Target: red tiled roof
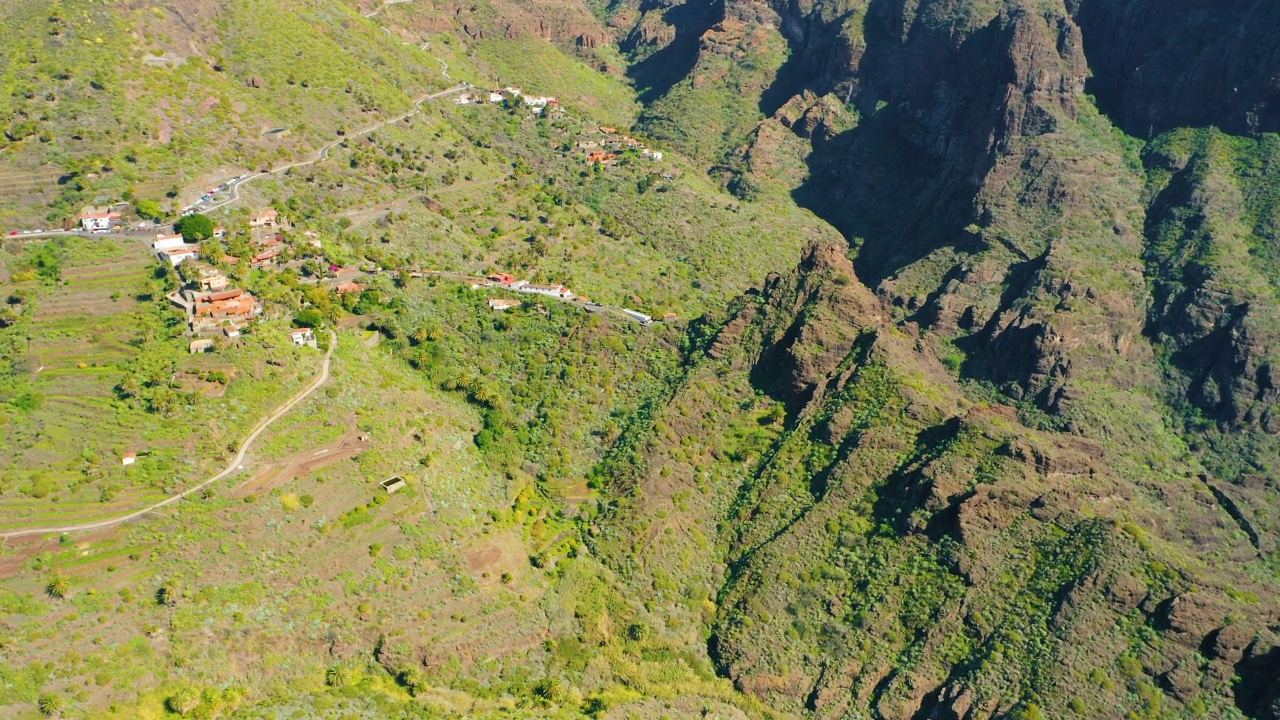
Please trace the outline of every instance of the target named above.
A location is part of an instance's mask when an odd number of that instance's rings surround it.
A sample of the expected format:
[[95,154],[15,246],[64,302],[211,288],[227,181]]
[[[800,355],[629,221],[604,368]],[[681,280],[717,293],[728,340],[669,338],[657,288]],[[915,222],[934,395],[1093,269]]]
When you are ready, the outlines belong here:
[[236,289],[216,293],[212,293],[202,296],[197,297],[195,301],[198,303],[209,303],[222,301],[232,299],[239,297],[246,292],[241,289]]

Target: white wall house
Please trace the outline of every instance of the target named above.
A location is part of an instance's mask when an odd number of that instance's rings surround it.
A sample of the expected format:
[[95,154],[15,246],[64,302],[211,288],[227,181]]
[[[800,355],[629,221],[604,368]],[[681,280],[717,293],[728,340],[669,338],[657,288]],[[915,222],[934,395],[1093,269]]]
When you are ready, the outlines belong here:
[[182,235],[174,234],[158,234],[152,245],[153,250],[160,252],[182,248],[186,241]]

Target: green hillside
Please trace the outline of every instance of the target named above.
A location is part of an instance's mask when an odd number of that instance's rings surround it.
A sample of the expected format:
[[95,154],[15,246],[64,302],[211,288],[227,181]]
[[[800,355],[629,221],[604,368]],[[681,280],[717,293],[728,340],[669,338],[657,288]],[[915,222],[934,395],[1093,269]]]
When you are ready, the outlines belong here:
[[[0,27],[0,715],[22,718],[772,718],[853,719],[1218,718],[1280,720],[1280,561],[1277,204],[1280,115],[1270,103],[1275,12],[1262,4],[1084,0],[722,0],[405,0],[184,0],[159,6],[127,0],[14,0]],[[121,213],[109,234],[33,232],[76,223],[89,205]],[[213,195],[166,240],[172,221],[212,187]]]

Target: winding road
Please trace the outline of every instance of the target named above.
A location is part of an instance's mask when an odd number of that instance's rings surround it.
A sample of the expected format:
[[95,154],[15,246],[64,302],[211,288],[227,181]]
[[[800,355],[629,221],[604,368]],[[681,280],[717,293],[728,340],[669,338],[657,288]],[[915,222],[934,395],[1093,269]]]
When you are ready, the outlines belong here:
[[227,182],[231,197],[223,202],[202,207],[201,202],[187,208],[202,213],[209,213],[237,202],[240,198],[239,187],[254,180],[268,175],[282,173],[293,168],[311,165],[327,159],[332,148],[373,132],[388,125],[405,120],[421,112],[424,103],[434,99],[462,91],[468,87],[465,83],[437,93],[426,95],[414,101],[414,109],[399,116],[385,120],[355,133],[347,135],[320,147],[314,158],[287,164]]
[[20,529],[0,532],[0,539],[8,539],[35,535],[54,534],[95,530],[109,527],[132,520],[179,501],[209,485],[225,478],[240,469],[245,456],[258,437],[272,424],[308,397],[329,379],[332,354],[338,343],[337,334],[330,329],[330,344],[322,363],[320,372],[313,382],[257,424],[241,445],[238,451],[224,470],[200,483],[164,500],[125,515],[109,519],[57,527]]

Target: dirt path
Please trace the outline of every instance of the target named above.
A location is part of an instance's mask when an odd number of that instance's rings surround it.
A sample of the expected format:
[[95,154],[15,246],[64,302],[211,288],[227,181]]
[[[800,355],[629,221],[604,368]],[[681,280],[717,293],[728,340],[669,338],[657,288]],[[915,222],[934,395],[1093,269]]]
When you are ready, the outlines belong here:
[[8,539],[36,535],[79,532],[110,527],[137,518],[178,501],[199,490],[232,474],[241,468],[241,464],[253,443],[269,426],[304,400],[329,379],[331,358],[338,341],[337,334],[330,330],[331,342],[322,364],[320,373],[311,384],[257,424],[242,444],[237,453],[223,471],[196,485],[174,496],[123,516],[104,520],[50,528],[31,528],[0,532],[0,538]]

